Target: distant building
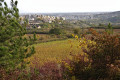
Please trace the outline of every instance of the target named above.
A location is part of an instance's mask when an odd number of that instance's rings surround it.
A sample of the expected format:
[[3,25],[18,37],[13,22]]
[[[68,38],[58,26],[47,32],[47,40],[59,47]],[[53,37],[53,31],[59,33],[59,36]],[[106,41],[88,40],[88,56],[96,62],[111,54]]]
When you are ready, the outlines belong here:
[[20,21],[20,24],[24,24],[24,21],[25,17],[21,16],[19,17]]
[[59,20],[60,18],[61,17],[57,17],[55,18]]
[[62,20],[66,20],[65,17],[62,17]]
[[39,29],[42,27],[40,26],[36,27]]
[[27,19],[30,21],[34,21],[36,19],[32,18]]
[[[24,24],[24,20],[28,20],[28,27],[27,25],[28,29],[32,28],[36,28],[40,29],[41,28],[40,24],[45,23],[43,22],[51,23],[57,20],[59,21],[60,20],[66,20],[66,18],[64,17],[60,17],[56,16],[58,17],[54,16],[44,15],[39,15],[33,14],[35,15],[30,14],[28,15],[23,15],[20,17],[21,21],[21,22],[19,23]],[[58,23],[61,24],[61,22]]]

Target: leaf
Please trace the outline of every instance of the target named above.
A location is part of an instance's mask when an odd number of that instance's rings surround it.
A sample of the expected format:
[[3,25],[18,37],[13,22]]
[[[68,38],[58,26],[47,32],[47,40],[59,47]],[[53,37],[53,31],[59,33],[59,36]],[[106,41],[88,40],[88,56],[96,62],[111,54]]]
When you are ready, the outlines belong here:
[[0,8],[0,11],[3,11],[3,8]]
[[13,2],[13,0],[10,1]]
[[4,2],[4,0],[0,0],[0,2]]
[[18,2],[19,1],[15,1],[15,5],[17,6]]
[[0,6],[2,6],[2,3],[0,3]]
[[7,8],[7,3],[5,2],[4,3],[4,4]]
[[2,12],[0,12],[0,16],[2,16]]

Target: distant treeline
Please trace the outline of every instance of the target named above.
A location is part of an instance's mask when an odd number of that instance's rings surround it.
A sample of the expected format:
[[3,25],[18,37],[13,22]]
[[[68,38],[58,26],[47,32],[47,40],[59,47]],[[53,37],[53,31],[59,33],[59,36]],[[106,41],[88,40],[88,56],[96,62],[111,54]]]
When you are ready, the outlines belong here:
[[[106,27],[91,27],[89,28],[100,29],[106,29]],[[120,29],[120,27],[113,27],[113,29]]]
[[40,34],[48,34],[49,32],[48,31],[44,31],[37,29],[39,30],[35,29],[27,29],[26,34],[35,34],[33,33]]

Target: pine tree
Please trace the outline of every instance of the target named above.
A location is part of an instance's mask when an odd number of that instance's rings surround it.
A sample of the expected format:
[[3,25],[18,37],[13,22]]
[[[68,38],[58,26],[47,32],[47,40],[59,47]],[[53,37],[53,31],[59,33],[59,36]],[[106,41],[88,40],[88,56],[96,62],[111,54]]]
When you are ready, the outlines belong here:
[[20,24],[19,15],[19,11],[17,7],[18,1],[15,1],[11,0],[11,7],[8,7],[7,3],[3,0],[0,0],[0,68],[3,68],[7,70],[13,70],[19,67],[21,68],[24,62],[24,59],[30,56],[34,53],[34,47],[31,47],[30,50],[32,51],[28,51],[29,46],[29,42],[26,38],[22,37],[25,35],[25,26],[24,26]]

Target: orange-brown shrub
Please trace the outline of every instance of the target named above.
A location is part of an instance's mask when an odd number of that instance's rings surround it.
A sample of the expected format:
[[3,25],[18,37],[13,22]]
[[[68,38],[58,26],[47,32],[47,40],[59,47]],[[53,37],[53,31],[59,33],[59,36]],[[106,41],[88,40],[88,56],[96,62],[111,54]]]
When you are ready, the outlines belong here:
[[95,79],[103,78],[103,79],[107,78],[112,79],[120,79],[120,67],[118,67],[118,65],[119,63],[116,64],[116,60],[117,61],[119,61],[120,61],[120,40],[119,35],[112,35],[105,32],[104,32],[100,34],[95,31],[96,30],[91,29],[90,30],[92,33],[91,40],[96,42],[96,45],[92,46],[88,46],[89,50],[87,50],[89,51],[85,50],[89,56],[89,60],[90,59],[92,60],[91,67],[93,68],[93,72]]

